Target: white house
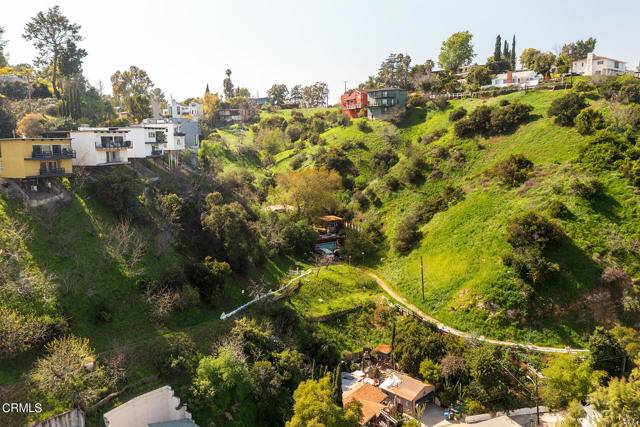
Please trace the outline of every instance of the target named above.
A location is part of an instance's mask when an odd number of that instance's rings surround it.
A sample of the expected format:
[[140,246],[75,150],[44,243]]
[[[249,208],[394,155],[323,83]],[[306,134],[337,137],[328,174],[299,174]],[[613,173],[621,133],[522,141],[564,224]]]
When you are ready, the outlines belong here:
[[573,62],[571,71],[574,73],[590,76],[597,75],[620,75],[626,73],[626,62],[601,56],[594,55],[593,53],[589,53],[587,57]]
[[131,141],[127,137],[127,131],[120,128],[93,128],[80,126],[78,130],[69,132],[72,147],[76,152],[76,156],[73,160],[73,165],[84,166],[97,166],[119,164],[128,162],[128,152],[131,147]]
[[493,78],[490,86],[495,87],[502,87],[517,86],[526,87],[537,86],[543,78],[543,76],[531,70],[520,70],[518,71],[510,71],[498,74]]
[[187,426],[198,427],[193,421],[192,417],[185,406],[181,406],[181,402],[170,386],[164,386],[136,397],[109,411],[103,415],[104,425],[107,427],[145,427],[157,425],[172,425],[184,427]]
[[168,108],[163,111],[164,116],[174,118],[179,118],[192,117],[196,121],[203,117],[203,105],[199,103],[195,102],[191,102],[186,105],[178,103],[175,99],[171,98],[169,103]]
[[127,137],[131,142],[131,146],[128,150],[128,158],[139,158],[154,157],[163,155],[167,140],[165,128],[147,128],[140,125],[133,125],[128,127],[123,128],[127,133]]

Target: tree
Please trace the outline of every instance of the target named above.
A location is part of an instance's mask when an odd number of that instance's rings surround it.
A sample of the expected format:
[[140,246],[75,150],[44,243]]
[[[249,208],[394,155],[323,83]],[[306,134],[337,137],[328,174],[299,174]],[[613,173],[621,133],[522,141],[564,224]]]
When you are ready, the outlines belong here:
[[216,117],[216,114],[221,102],[219,95],[217,93],[213,93],[206,91],[203,97],[203,111],[204,121],[210,125],[213,124]]
[[508,61],[509,65],[510,63],[511,54],[509,49],[509,45],[506,39],[504,41],[503,53],[502,55],[505,61]]
[[334,372],[332,380],[333,399],[335,404],[341,407],[343,403],[342,394],[342,371],[343,367],[341,361],[337,366]]
[[294,393],[294,410],[292,418],[286,422],[286,427],[324,426],[329,427],[356,427],[362,415],[359,402],[355,401],[346,406],[344,410],[333,401],[330,375],[327,375],[319,380],[308,380],[301,383]]
[[135,66],[130,66],[129,70],[121,71],[117,71],[111,76],[112,90],[117,102],[120,103],[126,102],[126,98],[143,95],[148,97],[150,96],[150,92],[154,85],[147,72]]
[[326,105],[327,101],[328,93],[328,85],[324,82],[316,82],[315,84],[308,86],[303,87],[301,94],[302,103],[305,107],[310,108],[322,106]]
[[572,61],[580,60],[581,59],[586,58],[588,54],[594,52],[597,40],[592,37],[585,40],[579,40],[575,42],[565,44],[562,49],[561,52],[566,55]]
[[589,396],[589,401],[601,415],[598,421],[598,426],[605,427],[630,426],[638,426],[640,418],[640,368],[634,368],[629,378],[614,378],[609,382],[607,386],[602,386]]
[[5,47],[8,41],[4,39],[4,35],[5,31],[3,27],[1,25],[0,28],[0,68],[8,66],[7,54],[4,50]]
[[29,379],[34,388],[46,398],[52,405],[56,404],[65,407],[78,407],[85,408],[96,400],[106,383],[106,376],[102,367],[95,362],[95,355],[89,344],[89,339],[71,336],[52,339],[46,346],[46,355],[37,361]]
[[520,64],[529,70],[533,70],[536,56],[542,52],[534,48],[527,48],[522,51],[520,58]]
[[541,390],[541,396],[547,406],[553,409],[561,409],[566,408],[572,400],[576,399],[579,401],[584,402],[589,394],[599,386],[601,381],[607,374],[602,371],[594,371],[589,360],[580,360],[577,356],[565,354],[551,359],[546,367],[541,371],[544,377],[544,381]]
[[510,57],[511,65],[511,69],[515,71],[516,69],[516,40],[515,33],[513,36],[511,48],[511,59]]
[[435,384],[440,381],[441,376],[441,372],[440,365],[430,359],[424,359],[420,364],[419,372],[424,380],[431,384]]
[[223,81],[223,91],[225,98],[226,99],[228,100],[234,97],[234,87],[231,78],[232,71],[230,69],[226,69],[225,72],[226,77]]
[[44,12],[40,12],[27,23],[24,30],[23,38],[28,41],[32,41],[40,56],[40,60],[48,63],[51,67],[51,81],[54,93],[57,98],[61,98],[58,86],[58,76],[61,54],[70,42],[73,46],[84,38],[79,34],[81,26],[70,22],[67,17],[61,14],[59,6],[55,6]]
[[129,96],[124,99],[124,105],[127,111],[139,122],[146,118],[150,117],[152,115],[151,100],[149,96],[145,94],[134,94]]
[[16,119],[7,102],[0,98],[0,138],[10,138],[14,137],[15,130],[16,126]]
[[438,61],[441,67],[448,71],[455,73],[461,66],[470,64],[475,55],[472,41],[473,35],[468,31],[464,31],[455,33],[442,43],[441,51],[438,57]]
[[558,427],[582,427],[582,423],[580,421],[586,414],[584,409],[581,403],[577,400],[572,400],[568,405],[566,414],[563,420],[559,423]]
[[236,87],[234,90],[234,98],[250,98],[251,95],[249,89],[248,89],[244,87]]
[[618,325],[613,328],[611,332],[618,341],[624,348],[626,352],[631,359],[636,360],[640,355],[640,333],[636,329],[629,327],[622,326]]
[[589,339],[588,346],[590,352],[591,362],[594,369],[606,371],[611,376],[620,376],[624,374],[623,369],[625,362],[629,363],[626,352],[620,343],[611,332],[598,325]]
[[302,86],[298,84],[299,85],[295,85],[291,88],[290,95],[290,101],[295,104],[301,104],[303,100],[303,91]]
[[501,59],[502,52],[501,51],[502,46],[501,35],[498,34],[496,37],[496,41],[495,44],[493,57],[494,61],[500,61]]
[[59,67],[60,76],[77,76],[82,74],[82,61],[87,55],[86,50],[79,48],[73,40],[67,40],[65,46],[60,52]]
[[260,425],[278,425],[289,416],[289,391],[283,386],[283,378],[276,368],[271,362],[265,360],[261,360],[256,362],[250,369],[250,373],[252,386],[252,394],[257,407],[257,419],[261,421]]
[[187,404],[199,425],[207,425],[211,422],[222,425],[233,425],[238,426],[255,425],[256,417],[256,408],[252,394],[251,376],[245,361],[230,347],[221,347],[215,356],[206,356],[201,359],[192,382],[189,394],[186,398]]
[[558,73],[563,74],[568,73],[571,69],[572,65],[571,60],[566,53],[562,52],[558,56],[556,60],[556,69]]
[[341,179],[337,172],[324,169],[302,169],[300,170],[287,172],[280,175],[276,178],[277,185],[276,189],[279,199],[284,203],[294,206],[295,210],[297,216],[314,220],[317,216],[335,209],[335,193],[340,187]]
[[522,53],[520,57],[520,63],[528,69],[532,70],[539,74],[542,74],[545,78],[549,76],[550,71],[556,61],[556,56],[550,52],[542,52],[533,48],[527,48]]
[[434,332],[417,319],[411,317],[402,320],[397,327],[396,341],[394,351],[396,362],[401,370],[412,375],[418,375],[421,362],[425,359],[429,359],[435,361],[442,359],[445,353],[445,346],[442,337],[438,332]]
[[383,61],[379,68],[377,76],[377,80],[382,86],[391,87],[397,87],[405,89],[411,89],[410,69],[411,57],[408,55],[400,53],[397,54],[391,53],[386,60]]
[[285,103],[289,95],[289,92],[285,84],[273,84],[267,92],[267,96],[269,97],[271,104],[275,105],[280,106]]
[[479,347],[470,349],[465,354],[466,363],[469,368],[469,373],[472,379],[469,388],[469,393],[473,399],[482,402],[492,402],[492,406],[497,407],[503,406],[508,398],[509,386],[505,382],[500,361],[501,356],[500,351],[497,347],[485,345]]
[[40,137],[45,130],[43,123],[44,118],[41,114],[37,113],[28,113],[18,122],[17,133],[23,137],[28,138],[36,138]]
[[475,65],[470,68],[468,73],[466,77],[466,81],[470,84],[474,86],[482,86],[487,85],[491,83],[491,73],[490,69],[484,66]]

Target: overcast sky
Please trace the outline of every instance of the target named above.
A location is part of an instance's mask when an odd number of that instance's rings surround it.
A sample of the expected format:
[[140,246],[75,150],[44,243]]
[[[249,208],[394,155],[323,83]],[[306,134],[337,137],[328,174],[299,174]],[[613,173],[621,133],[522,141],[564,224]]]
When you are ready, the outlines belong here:
[[438,1],[416,0],[315,0],[230,0],[134,1],[113,0],[97,2],[74,0],[21,0],[0,6],[0,25],[6,29],[11,63],[33,62],[35,51],[21,36],[26,22],[40,10],[59,4],[64,14],[80,25],[85,39],[80,45],[90,53],[84,61],[84,73],[93,85],[102,80],[106,93],[111,91],[109,77],[113,72],[135,65],[147,71],[155,84],[178,100],[193,96],[201,96],[207,83],[213,91],[221,92],[225,68],[231,68],[233,82],[263,96],[272,83],[301,84],[325,81],[330,85],[330,101],[335,101],[344,88],[344,80],[351,88],[375,73],[381,61],[391,52],[408,53],[416,64],[428,58],[436,59],[442,41],[453,32],[467,30],[472,32],[478,62],[482,63],[492,53],[496,34],[500,33],[509,40],[516,34],[518,55],[526,47],[555,51],[565,42],[595,36],[598,41],[595,53],[627,61],[635,70],[640,59],[640,0],[562,0],[512,1],[442,0]]

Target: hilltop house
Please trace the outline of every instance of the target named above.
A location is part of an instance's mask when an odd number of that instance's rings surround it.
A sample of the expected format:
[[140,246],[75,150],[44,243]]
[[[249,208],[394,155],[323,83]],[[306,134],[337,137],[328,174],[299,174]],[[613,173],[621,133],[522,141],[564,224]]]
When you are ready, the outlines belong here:
[[588,76],[599,75],[620,75],[626,73],[626,62],[601,56],[598,56],[590,52],[587,57],[579,60],[573,61],[571,71],[574,73]]
[[203,105],[199,103],[193,101],[188,104],[181,104],[174,100],[176,99],[171,98],[169,102],[168,108],[163,111],[163,116],[170,118],[191,118],[195,121],[198,121],[203,115]]
[[127,137],[127,131],[119,128],[99,128],[79,127],[78,130],[69,132],[72,147],[76,151],[76,155],[73,161],[73,165],[84,166],[99,166],[128,163],[128,151],[131,147],[131,142]]
[[355,89],[350,92],[341,95],[341,104],[342,112],[351,118],[355,118],[359,117],[360,112],[366,109],[367,103],[367,92],[363,90]]
[[498,74],[493,78],[490,85],[484,87],[499,87],[499,88],[512,86],[527,87],[537,86],[542,79],[543,81],[543,76],[531,70],[520,70],[516,71],[510,71]]
[[20,180],[23,186],[29,189],[37,191],[39,185],[51,187],[51,179],[55,179],[72,174],[72,159],[76,157],[76,153],[72,148],[70,138],[20,138],[0,139],[0,178],[6,178]]
[[367,110],[367,116],[372,119],[377,119],[388,120],[402,113],[406,110],[407,90],[398,88],[381,88],[381,89],[367,90],[367,102],[366,106]]
[[234,124],[240,124],[244,123],[250,119],[253,113],[247,108],[242,107],[240,108],[226,108],[218,110],[216,116],[217,122],[223,125]]
[[435,391],[435,386],[418,380],[399,372],[393,372],[380,384],[380,388],[389,395],[389,401],[397,407],[399,411],[405,412],[411,415],[415,414],[416,404],[428,401],[432,396]]

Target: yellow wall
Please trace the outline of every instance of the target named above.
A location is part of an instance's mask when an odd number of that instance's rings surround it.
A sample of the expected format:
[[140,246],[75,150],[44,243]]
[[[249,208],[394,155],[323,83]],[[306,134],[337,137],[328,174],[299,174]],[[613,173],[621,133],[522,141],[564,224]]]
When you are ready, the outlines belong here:
[[[27,160],[32,156],[33,145],[57,145],[70,146],[70,139],[5,139],[0,141],[0,159],[2,163],[2,170],[0,173],[0,177],[9,178],[23,179],[30,176],[39,176],[41,160]],[[72,173],[72,159],[57,159],[58,166],[64,168],[67,173]]]

